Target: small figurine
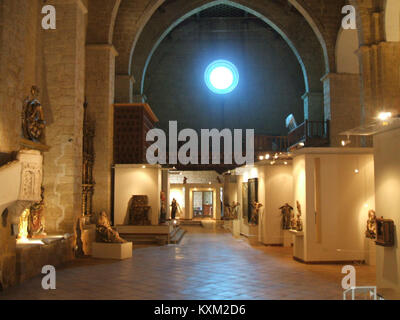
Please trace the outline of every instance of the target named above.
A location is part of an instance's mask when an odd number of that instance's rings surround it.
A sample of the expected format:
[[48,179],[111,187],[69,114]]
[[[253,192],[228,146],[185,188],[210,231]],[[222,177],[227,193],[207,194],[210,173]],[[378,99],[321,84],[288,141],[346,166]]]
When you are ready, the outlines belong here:
[[291,228],[291,223],[292,219],[294,216],[293,211],[293,207],[291,207],[287,202],[285,205],[279,208],[281,210],[282,218],[282,229],[285,230],[290,230]]
[[46,236],[46,234],[44,230],[45,228],[45,222],[43,210],[44,208],[44,189],[42,186],[41,191],[41,201],[36,203],[31,206],[28,221],[28,232],[29,238],[33,238],[37,237]]
[[367,226],[366,233],[366,237],[372,239],[376,239],[376,214],[374,210],[369,210],[368,215]]
[[263,206],[262,204],[255,201],[254,201],[252,205],[251,205],[253,208],[253,210],[250,221],[251,224],[258,225],[259,219],[259,211],[262,206]]
[[111,243],[126,243],[126,240],[125,240],[120,237],[118,232],[113,229],[112,228],[106,212],[102,211],[99,216],[97,223],[96,230],[96,241],[98,242]]
[[187,184],[187,177],[184,177],[183,180],[183,184]]

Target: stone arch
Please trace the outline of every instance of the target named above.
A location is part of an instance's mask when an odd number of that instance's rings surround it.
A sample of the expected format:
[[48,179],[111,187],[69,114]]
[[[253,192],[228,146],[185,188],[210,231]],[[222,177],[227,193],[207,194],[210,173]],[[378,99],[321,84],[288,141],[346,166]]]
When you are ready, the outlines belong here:
[[358,48],[359,50],[359,41],[358,34],[357,30],[345,30],[340,28],[337,39],[335,53],[336,65],[336,69],[337,73],[357,74],[360,72],[359,59],[357,53]]
[[[303,70],[307,92],[318,92],[322,94],[322,85],[320,80],[326,71],[327,66],[323,55],[323,51],[317,38],[305,19],[298,12],[288,12],[288,8],[270,2],[259,5],[250,1],[228,1],[224,0],[210,1],[196,1],[189,3],[184,3],[178,0],[171,5],[176,7],[172,7],[164,14],[167,15],[170,11],[176,13],[169,20],[163,19],[157,11],[144,29],[142,37],[138,42],[133,55],[132,60],[134,62],[133,67],[130,71],[133,75],[136,81],[135,90],[135,94],[139,95],[143,93],[143,86],[146,69],[152,55],[166,35],[177,25],[188,17],[198,12],[214,5],[222,3],[237,7],[246,11],[258,17],[275,29],[286,41],[292,49],[298,59]],[[304,39],[310,40],[306,43]],[[287,22],[291,19],[292,23]],[[160,21],[165,24],[161,25]]]
[[87,40],[86,40],[88,44],[112,44],[113,39],[114,29],[116,18],[122,0],[88,0],[88,15],[87,36]]

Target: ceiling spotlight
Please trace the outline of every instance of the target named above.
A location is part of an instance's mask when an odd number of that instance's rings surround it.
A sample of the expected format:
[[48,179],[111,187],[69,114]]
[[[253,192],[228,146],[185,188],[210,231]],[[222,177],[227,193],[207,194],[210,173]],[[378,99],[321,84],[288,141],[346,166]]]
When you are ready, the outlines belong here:
[[271,161],[270,164],[273,165],[275,164],[275,161]]
[[268,154],[266,154],[265,157],[266,160],[270,159],[270,155]]
[[147,167],[144,165],[141,167],[144,169]]
[[211,183],[213,182],[209,182],[209,185],[213,184]]
[[278,159],[279,157],[279,155],[277,154],[275,154],[274,159]]
[[286,161],[285,160],[284,165],[288,165],[288,162]]
[[261,160],[264,160],[264,156],[260,156],[259,159],[259,160],[263,161]]
[[359,169],[355,169],[354,171],[357,175],[359,173]]
[[299,145],[300,147],[304,147],[305,146],[304,142],[300,142]]

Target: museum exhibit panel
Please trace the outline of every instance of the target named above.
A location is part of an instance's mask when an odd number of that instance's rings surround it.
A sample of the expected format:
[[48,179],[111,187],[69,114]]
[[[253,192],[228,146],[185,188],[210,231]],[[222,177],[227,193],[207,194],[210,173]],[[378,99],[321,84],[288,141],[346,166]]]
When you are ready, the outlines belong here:
[[[0,298],[48,299],[48,292],[37,294],[29,286],[41,276],[43,266],[62,268],[60,284],[67,287],[52,294],[58,299],[86,299],[74,283],[83,277],[93,292],[93,299],[111,298],[110,287],[119,299],[206,299],[214,295],[221,299],[342,299],[341,267],[351,265],[357,269],[357,286],[373,287],[381,299],[400,299],[400,251],[399,247],[400,199],[400,1],[394,0],[75,0],[1,0],[0,11]],[[110,275],[97,290],[94,279],[101,271]],[[318,291],[312,288],[309,274],[320,274]],[[225,279],[222,271],[234,268],[238,271]],[[299,281],[304,291],[292,290]],[[248,283],[241,281],[245,269]],[[118,288],[120,283],[132,290]],[[270,291],[266,279],[273,282]]]

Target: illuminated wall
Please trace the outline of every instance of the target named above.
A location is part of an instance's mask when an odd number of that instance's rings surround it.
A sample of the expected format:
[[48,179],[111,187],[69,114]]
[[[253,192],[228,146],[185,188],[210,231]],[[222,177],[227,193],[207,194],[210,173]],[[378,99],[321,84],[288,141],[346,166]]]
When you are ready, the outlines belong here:
[[378,287],[387,288],[391,288],[400,291],[400,250],[398,246],[400,239],[400,235],[399,231],[400,225],[400,130],[399,129],[384,133],[374,136],[374,148],[375,170],[376,176],[375,180],[376,204],[376,213],[378,217],[382,216],[386,219],[393,219],[396,228],[395,237],[395,247],[386,247],[376,246],[376,259],[377,283]]

